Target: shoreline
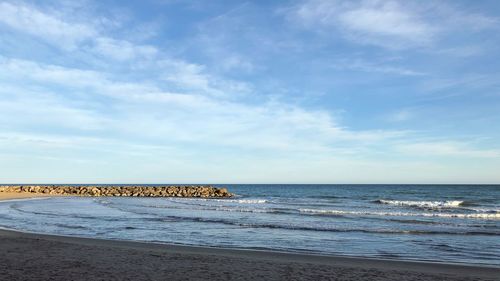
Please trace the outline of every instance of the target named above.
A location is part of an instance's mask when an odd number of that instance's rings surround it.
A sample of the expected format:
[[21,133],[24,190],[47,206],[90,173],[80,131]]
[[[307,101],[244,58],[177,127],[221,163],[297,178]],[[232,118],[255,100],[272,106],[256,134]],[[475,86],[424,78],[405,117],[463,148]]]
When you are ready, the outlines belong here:
[[[300,253],[280,251],[186,245],[139,241],[117,240],[25,232],[18,230],[0,228],[0,248],[5,249],[15,246],[14,251],[7,250],[0,259],[0,273],[7,273],[11,280],[38,280],[36,273],[48,269],[52,272],[64,272],[63,277],[68,277],[67,268],[61,268],[60,264],[80,252],[91,265],[94,260],[102,262],[100,270],[93,272],[98,276],[109,274],[104,280],[122,280],[126,278],[119,273],[129,267],[134,267],[126,257],[140,257],[141,261],[154,263],[165,259],[176,267],[197,267],[201,265],[212,264],[213,268],[206,269],[203,274],[194,270],[190,279],[204,279],[207,272],[215,279],[228,279],[224,276],[233,276],[229,279],[282,279],[284,271],[276,268],[298,267],[299,280],[327,280],[338,273],[346,274],[346,280],[471,280],[497,280],[500,275],[500,268],[492,265],[389,259],[366,257],[324,255],[311,253]],[[24,260],[38,255],[45,260],[43,268],[35,266],[32,279],[27,278],[24,273],[18,276],[16,266]],[[0,201],[61,196],[52,194],[14,193],[0,193]],[[221,266],[226,264],[237,267],[244,266],[238,277],[229,271],[220,276]],[[167,277],[172,280],[186,280],[183,276],[188,273],[184,272],[178,274],[157,276],[161,279]],[[125,258],[120,267],[110,263],[116,257]],[[47,260],[44,252],[58,250],[56,255],[51,254]],[[369,278],[365,276],[366,272],[377,272]],[[86,271],[92,271],[95,265],[90,268],[82,264]],[[90,280],[78,276],[72,280]],[[151,278],[136,278],[132,280],[151,280]],[[147,272],[141,272],[145,277]],[[114,279],[109,276],[119,276]],[[179,263],[178,258],[184,261]]]
[[[224,252],[234,252],[238,254],[245,255],[245,253],[261,253],[265,255],[289,255],[306,259],[323,259],[327,260],[330,259],[342,263],[345,258],[345,263],[356,262],[370,264],[371,262],[383,264],[388,263],[393,264],[398,267],[408,265],[426,266],[463,267],[470,268],[499,270],[500,275],[500,265],[466,263],[431,260],[418,260],[376,257],[362,256],[355,256],[336,254],[324,254],[313,252],[306,252],[269,249],[266,248],[260,249],[237,247],[222,247],[216,246],[194,245],[166,242],[117,239],[96,238],[81,236],[44,233],[27,231],[2,227],[0,225],[0,237],[3,232],[10,232],[25,235],[39,236],[41,237],[55,239],[59,238],[64,239],[96,240],[104,243],[108,242],[113,243],[129,243],[141,245],[146,245],[146,248],[164,247],[172,249],[179,249],[183,251],[203,252],[210,253],[219,251]],[[25,200],[30,198],[21,198]],[[18,200],[16,199],[8,199],[11,200]]]
[[[215,279],[276,279],[283,279],[283,270],[292,269],[300,276],[299,280],[326,280],[341,273],[349,280],[468,280],[497,280],[500,275],[500,268],[476,265],[394,260],[339,256],[326,256],[310,254],[280,252],[260,250],[233,249],[156,243],[63,236],[23,232],[12,230],[0,229],[0,246],[3,250],[3,255],[0,255],[0,272],[12,278],[8,280],[30,280],[22,270],[17,277],[19,269],[25,266],[25,259],[29,260],[38,257],[44,261],[42,266],[34,266],[33,271],[33,280],[40,280],[35,278],[41,271],[62,272],[60,281],[77,269],[98,276],[108,275],[104,280],[122,280],[127,278],[119,273],[128,268],[136,268],[134,272],[140,276],[147,275],[142,266],[137,266],[137,262],[143,262],[146,269],[148,264],[155,264],[169,268],[157,279],[166,278],[176,280],[186,280],[184,274],[194,274],[189,279],[205,279],[208,275]],[[66,260],[81,260],[78,268],[66,268]],[[132,280],[158,280],[155,278],[136,278]],[[86,275],[72,280],[89,280]],[[226,265],[232,269],[227,271]],[[367,277],[367,271],[372,273]],[[189,273],[182,271],[189,269]],[[122,260],[114,262],[118,258]]]

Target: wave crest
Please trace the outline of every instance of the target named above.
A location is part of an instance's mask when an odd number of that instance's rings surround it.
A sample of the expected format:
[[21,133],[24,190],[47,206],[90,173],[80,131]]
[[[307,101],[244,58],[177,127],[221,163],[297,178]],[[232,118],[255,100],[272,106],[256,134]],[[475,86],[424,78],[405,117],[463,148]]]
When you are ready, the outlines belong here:
[[487,219],[496,220],[500,219],[500,213],[473,213],[469,214],[461,213],[419,213],[397,212],[379,212],[357,211],[330,210],[321,209],[298,209],[302,213],[306,213],[320,215],[347,215],[370,216],[392,216],[429,217],[457,218],[466,219]]
[[402,206],[422,208],[430,209],[451,208],[457,208],[461,206],[464,202],[464,201],[455,200],[445,201],[414,201],[392,200],[388,200],[380,199],[382,200],[377,200],[375,201],[376,203],[392,205],[398,206]]
[[250,204],[264,204],[269,202],[268,200],[264,199],[217,199],[209,198],[211,199],[203,198],[180,198],[170,197],[166,199],[176,202],[202,201],[211,202],[222,202],[229,203]]

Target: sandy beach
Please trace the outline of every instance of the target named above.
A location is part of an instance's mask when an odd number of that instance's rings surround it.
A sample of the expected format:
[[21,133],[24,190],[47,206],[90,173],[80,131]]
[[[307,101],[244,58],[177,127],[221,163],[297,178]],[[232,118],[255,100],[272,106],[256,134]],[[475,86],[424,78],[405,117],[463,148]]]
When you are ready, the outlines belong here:
[[24,233],[0,229],[0,275],[2,280],[174,280],[372,280],[499,280],[500,269],[494,268],[460,265],[339,257],[334,257],[261,251],[237,250],[118,241]]
[[0,200],[20,199],[29,198],[48,197],[63,196],[65,195],[56,195],[42,194],[38,194],[27,192],[0,192]]

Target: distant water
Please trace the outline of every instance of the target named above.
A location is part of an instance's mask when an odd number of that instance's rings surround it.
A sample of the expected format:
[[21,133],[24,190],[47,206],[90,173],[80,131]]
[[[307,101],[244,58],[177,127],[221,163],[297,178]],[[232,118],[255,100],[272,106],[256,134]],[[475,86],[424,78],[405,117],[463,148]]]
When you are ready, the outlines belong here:
[[402,259],[500,265],[500,185],[273,185],[223,185],[239,196],[231,199],[136,198],[109,197],[105,198],[56,198],[0,202],[0,227],[34,232],[114,239],[121,239],[222,247],[264,249],[286,251]]

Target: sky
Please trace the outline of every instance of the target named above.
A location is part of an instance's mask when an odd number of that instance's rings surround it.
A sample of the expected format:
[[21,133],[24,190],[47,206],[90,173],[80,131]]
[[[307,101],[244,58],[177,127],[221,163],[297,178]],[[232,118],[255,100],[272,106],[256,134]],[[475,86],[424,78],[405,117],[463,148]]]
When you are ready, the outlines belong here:
[[274,1],[187,1],[165,0],[123,1],[0,1],[0,183],[500,183],[500,1],[356,1],[314,0]]

